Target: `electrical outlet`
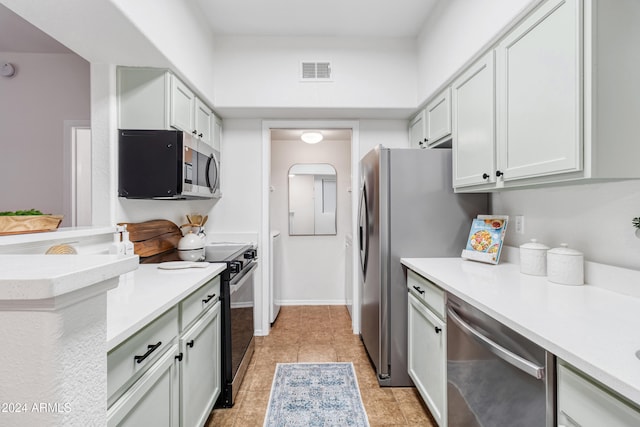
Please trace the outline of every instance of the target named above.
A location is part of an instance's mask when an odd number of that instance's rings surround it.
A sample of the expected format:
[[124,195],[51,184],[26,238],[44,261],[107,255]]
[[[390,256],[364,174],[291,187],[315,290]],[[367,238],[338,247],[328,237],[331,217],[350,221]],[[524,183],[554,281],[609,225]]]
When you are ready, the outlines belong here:
[[524,216],[522,215],[516,215],[515,218],[515,230],[517,234],[524,234]]

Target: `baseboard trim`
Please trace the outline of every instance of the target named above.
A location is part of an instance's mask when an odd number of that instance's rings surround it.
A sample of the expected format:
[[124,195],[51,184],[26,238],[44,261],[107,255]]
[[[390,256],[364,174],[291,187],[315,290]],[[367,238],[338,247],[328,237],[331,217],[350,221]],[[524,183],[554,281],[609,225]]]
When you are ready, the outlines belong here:
[[310,305],[347,305],[347,300],[283,300],[279,302],[281,306]]

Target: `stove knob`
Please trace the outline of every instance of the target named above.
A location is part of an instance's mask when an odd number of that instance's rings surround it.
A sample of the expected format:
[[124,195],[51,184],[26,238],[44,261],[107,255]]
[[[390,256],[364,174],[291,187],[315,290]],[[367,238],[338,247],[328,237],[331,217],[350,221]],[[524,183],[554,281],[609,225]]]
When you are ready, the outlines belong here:
[[253,249],[246,251],[244,254],[244,258],[247,259],[255,259],[257,254],[257,251],[254,249]]
[[229,267],[230,273],[235,274],[239,272],[241,267],[241,264],[235,261],[229,263]]

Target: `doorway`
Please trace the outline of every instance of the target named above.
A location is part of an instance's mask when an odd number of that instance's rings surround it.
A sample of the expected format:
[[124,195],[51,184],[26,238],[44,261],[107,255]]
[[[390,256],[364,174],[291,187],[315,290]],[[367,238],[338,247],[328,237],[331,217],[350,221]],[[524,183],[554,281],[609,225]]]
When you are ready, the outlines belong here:
[[[347,268],[358,258],[351,245],[346,245],[347,237],[352,234],[357,222],[355,215],[357,211],[357,187],[359,180],[359,126],[357,121],[264,121],[263,126],[263,197],[261,233],[262,237],[263,259],[271,261],[269,239],[276,226],[283,240],[282,258],[286,259],[287,268],[283,273],[281,295],[284,304],[346,304],[353,301],[352,324],[354,332],[359,332],[358,287],[353,285],[357,280],[357,270]],[[327,148],[336,134],[333,146],[342,152],[341,166],[337,167],[336,192],[337,213],[335,234],[326,233],[321,235],[289,235],[290,211],[288,207],[289,169],[293,163],[304,164],[337,163],[322,156],[321,141],[316,149],[309,150],[299,137],[303,130],[322,130],[328,137],[325,141]],[[267,331],[270,320],[268,316],[272,296],[270,269],[263,269],[262,303],[262,318]],[[327,274],[317,274],[307,268],[306,263],[316,259],[314,269],[318,267],[320,259],[314,256],[304,257],[311,251],[319,250],[331,254],[322,259]],[[325,188],[329,190],[333,188],[330,179],[324,178]],[[322,286],[334,286],[323,294]],[[324,209],[331,204],[324,200]]]
[[92,198],[92,169],[91,154],[92,150],[90,122],[83,120],[65,120],[64,125],[64,216],[63,225],[68,227],[87,226],[92,225],[92,212],[91,208]]

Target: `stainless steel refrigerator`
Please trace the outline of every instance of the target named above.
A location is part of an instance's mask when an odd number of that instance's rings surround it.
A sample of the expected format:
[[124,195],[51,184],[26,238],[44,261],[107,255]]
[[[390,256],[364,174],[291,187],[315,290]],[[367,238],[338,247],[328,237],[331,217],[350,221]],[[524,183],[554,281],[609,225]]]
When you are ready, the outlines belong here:
[[402,257],[455,257],[460,256],[470,229],[471,221],[477,214],[488,213],[488,199],[486,194],[454,194],[452,186],[452,158],[450,149],[390,149],[378,146],[361,159],[361,187],[358,236],[360,251],[361,278],[360,282],[361,338],[376,369],[379,383],[383,386],[412,386],[407,370],[407,300],[406,275],[400,262]]

